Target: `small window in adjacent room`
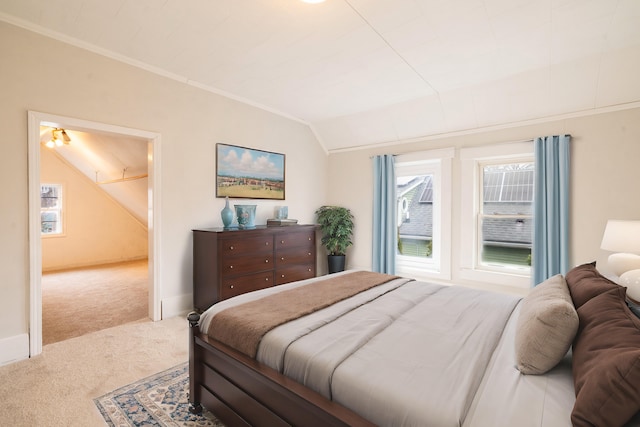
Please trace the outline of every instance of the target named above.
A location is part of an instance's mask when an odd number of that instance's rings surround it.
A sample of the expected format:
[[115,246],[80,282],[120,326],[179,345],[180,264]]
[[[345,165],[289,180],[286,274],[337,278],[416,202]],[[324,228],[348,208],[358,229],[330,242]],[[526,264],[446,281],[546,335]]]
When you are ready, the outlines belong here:
[[63,213],[62,192],[62,184],[41,184],[41,232],[43,236],[52,235],[59,235],[63,233],[62,218]]

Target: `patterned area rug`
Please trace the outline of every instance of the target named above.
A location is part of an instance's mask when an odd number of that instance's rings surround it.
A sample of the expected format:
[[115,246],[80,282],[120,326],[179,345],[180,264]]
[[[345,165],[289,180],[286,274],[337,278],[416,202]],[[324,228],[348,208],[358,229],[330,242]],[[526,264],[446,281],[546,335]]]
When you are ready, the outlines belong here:
[[177,366],[116,390],[93,400],[109,426],[117,427],[132,426],[190,426],[208,426],[223,427],[225,426],[210,413],[205,411],[200,415],[195,415],[188,411],[188,362]]

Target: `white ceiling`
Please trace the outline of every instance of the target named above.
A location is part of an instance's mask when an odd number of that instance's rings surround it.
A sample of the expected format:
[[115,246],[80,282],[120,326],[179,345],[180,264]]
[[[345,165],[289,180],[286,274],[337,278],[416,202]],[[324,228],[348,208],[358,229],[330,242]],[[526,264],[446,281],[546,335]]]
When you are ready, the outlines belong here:
[[218,93],[233,97],[309,124],[327,150],[331,150],[474,129],[610,107],[620,108],[640,100],[640,0],[330,0],[316,5],[287,0],[0,0],[0,19],[34,30]]

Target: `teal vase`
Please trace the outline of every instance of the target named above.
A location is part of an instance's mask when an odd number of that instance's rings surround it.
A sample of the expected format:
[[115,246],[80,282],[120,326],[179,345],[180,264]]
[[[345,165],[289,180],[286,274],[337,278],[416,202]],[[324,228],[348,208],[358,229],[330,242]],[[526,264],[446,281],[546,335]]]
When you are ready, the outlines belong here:
[[255,228],[255,221],[256,205],[243,205],[234,205],[236,212],[237,219],[238,223],[238,228],[242,229]]
[[230,228],[231,224],[232,224],[234,215],[232,210],[229,206],[229,201],[227,196],[225,199],[225,206],[222,210],[221,212],[221,216],[224,228],[226,229]]

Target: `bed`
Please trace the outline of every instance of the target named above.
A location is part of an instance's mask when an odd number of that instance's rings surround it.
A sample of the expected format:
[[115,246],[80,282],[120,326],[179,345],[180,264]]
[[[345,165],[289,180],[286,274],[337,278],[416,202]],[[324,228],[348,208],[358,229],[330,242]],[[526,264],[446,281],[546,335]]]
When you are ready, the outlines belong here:
[[[193,413],[208,408],[227,426],[464,426],[610,426],[637,425],[640,402],[640,321],[619,300],[624,301],[624,289],[600,276],[593,264],[585,264],[562,276],[554,276],[523,298],[454,286],[447,286],[369,272],[351,271],[305,280],[249,293],[217,303],[201,314],[190,313],[190,403]],[[603,306],[612,305],[628,337],[618,335],[603,348],[602,339],[611,341],[611,329],[602,335]],[[624,374],[619,373],[621,364],[628,368]]]

